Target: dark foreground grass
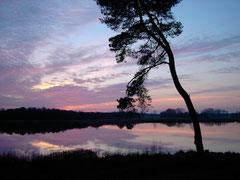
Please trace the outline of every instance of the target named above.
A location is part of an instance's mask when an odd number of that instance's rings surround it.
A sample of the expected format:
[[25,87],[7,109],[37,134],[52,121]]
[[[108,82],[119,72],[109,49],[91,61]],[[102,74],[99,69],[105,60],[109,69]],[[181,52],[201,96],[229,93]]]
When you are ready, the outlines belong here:
[[240,154],[234,153],[218,153],[206,152],[204,156],[199,157],[195,152],[179,152],[173,155],[169,154],[139,154],[117,155],[108,155],[104,157],[98,157],[93,151],[75,151],[71,152],[56,153],[46,156],[37,156],[30,159],[17,157],[13,155],[4,155],[0,156],[0,179],[4,180],[7,179],[33,179],[80,179],[93,180],[98,179],[115,180],[134,180],[143,179],[147,180],[164,179],[191,179],[193,180],[200,179],[204,180],[209,179],[213,180],[218,179],[240,179]]

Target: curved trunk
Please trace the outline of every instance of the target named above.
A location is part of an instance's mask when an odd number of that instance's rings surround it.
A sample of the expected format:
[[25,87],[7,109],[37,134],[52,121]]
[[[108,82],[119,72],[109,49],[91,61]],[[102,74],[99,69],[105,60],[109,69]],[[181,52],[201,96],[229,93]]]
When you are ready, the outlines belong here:
[[167,52],[169,59],[169,64],[170,70],[174,84],[176,88],[179,93],[183,98],[187,106],[190,116],[191,117],[194,129],[194,135],[195,133],[194,140],[194,144],[196,145],[196,149],[199,154],[203,154],[204,150],[203,146],[202,139],[201,131],[197,115],[193,105],[190,97],[185,90],[184,90],[179,81],[178,78],[175,67],[175,63],[173,54],[169,44],[161,30],[158,27],[154,21],[153,17],[152,16],[149,12],[144,3],[144,1],[139,1],[146,13],[149,18],[149,20],[153,26],[154,30],[156,31],[160,38],[160,39],[152,32],[148,29],[144,23],[143,16],[140,10],[138,1],[136,0],[135,2],[137,13],[138,13],[143,30],[150,36]]
[[167,51],[167,52],[169,59],[169,66],[173,81],[176,88],[179,93],[183,98],[186,104],[192,121],[194,129],[194,143],[196,147],[197,153],[202,154],[203,154],[204,150],[202,139],[201,131],[200,126],[196,112],[193,105],[190,97],[187,93],[183,88],[179,81],[176,71],[175,67],[175,63],[173,54],[171,49],[169,47]]

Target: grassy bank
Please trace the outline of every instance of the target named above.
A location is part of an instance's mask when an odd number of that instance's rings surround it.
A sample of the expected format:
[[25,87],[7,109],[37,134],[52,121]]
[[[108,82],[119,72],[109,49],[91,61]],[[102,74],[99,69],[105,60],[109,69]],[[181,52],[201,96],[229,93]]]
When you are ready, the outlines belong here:
[[206,152],[204,156],[200,157],[194,152],[179,152],[173,155],[169,154],[139,154],[117,155],[107,155],[103,157],[98,157],[93,151],[75,151],[73,152],[68,152],[56,153],[45,156],[36,156],[31,159],[17,157],[13,155],[4,155],[0,156],[1,179],[81,179],[104,179],[109,180],[114,179],[125,180],[144,179],[148,180],[155,179],[230,179],[235,179],[239,177],[239,170],[240,154],[234,153],[218,153]]

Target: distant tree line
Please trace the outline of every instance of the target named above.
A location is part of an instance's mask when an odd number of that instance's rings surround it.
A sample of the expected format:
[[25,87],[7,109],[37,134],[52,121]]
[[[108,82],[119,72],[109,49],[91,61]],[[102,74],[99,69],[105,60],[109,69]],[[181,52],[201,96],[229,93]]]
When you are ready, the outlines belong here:
[[139,117],[140,114],[133,112],[84,112],[78,111],[80,112],[66,110],[54,109],[48,109],[44,107],[42,108],[29,107],[31,108],[20,107],[22,108],[10,109],[0,109],[0,119],[7,120],[88,120],[90,119],[95,120],[102,119],[127,118],[135,118]]
[[[137,119],[145,118],[154,119],[161,119],[178,120],[183,119],[187,120],[190,119],[189,113],[184,110],[185,109],[180,108],[172,109],[170,108],[158,114],[156,113],[152,113],[145,114],[134,112],[89,112],[75,111],[55,109],[49,109],[44,107],[40,108],[30,107],[31,108],[20,107],[22,108],[10,109],[0,109],[0,120],[89,120],[112,119]],[[227,110],[208,108],[201,111],[198,115],[201,121],[220,120],[225,120],[229,119],[237,121],[240,119],[240,112],[230,113]]]
[[[135,124],[142,123],[164,123],[169,126],[177,126],[183,123],[191,123],[189,113],[185,112],[184,109],[176,108],[178,109],[168,109],[164,111],[159,114],[155,113],[149,114],[151,113],[145,114],[133,112],[81,112],[62,110],[57,109],[37,108],[28,108],[20,107],[22,108],[10,109],[0,109],[0,132],[4,132],[10,134],[15,133],[23,135],[28,134],[56,132],[64,131],[68,129],[79,128],[79,129],[83,128],[92,127],[97,128],[104,125],[116,125],[120,128],[126,127],[128,129],[132,129]],[[200,113],[198,113],[199,119],[201,122],[206,123],[211,125],[214,124],[221,125],[222,123],[233,122],[240,122],[240,113],[229,113],[223,110],[214,110],[210,108],[204,110]]]
[[0,109],[0,132],[4,132],[10,134],[15,133],[23,135],[28,134],[43,133],[64,131],[68,129],[93,127],[97,128],[104,125],[116,125],[120,128],[125,127],[129,129],[133,128],[135,121],[139,119],[140,114],[133,112],[81,112],[62,110],[57,109],[37,108],[30,108],[20,107],[22,108],[10,109]]
[[[207,108],[198,113],[198,116],[201,122],[218,121],[220,122],[225,121],[239,121],[240,119],[240,112],[230,113],[228,111],[220,109]],[[189,119],[190,117],[188,112],[181,108],[176,108],[178,109],[167,109],[167,110],[160,113],[159,115],[160,119]]]

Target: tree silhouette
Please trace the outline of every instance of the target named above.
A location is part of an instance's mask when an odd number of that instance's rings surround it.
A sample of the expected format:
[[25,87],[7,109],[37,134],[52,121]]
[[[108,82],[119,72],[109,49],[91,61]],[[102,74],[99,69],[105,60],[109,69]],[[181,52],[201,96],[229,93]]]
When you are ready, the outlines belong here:
[[127,97],[118,99],[119,104],[120,103],[118,107],[122,109],[133,108],[135,103],[137,102],[139,108],[146,109],[150,106],[151,98],[148,94],[148,90],[144,87],[144,82],[147,78],[148,74],[150,70],[164,64],[168,65],[170,70],[175,87],[184,100],[188,109],[194,126],[195,140],[194,142],[198,153],[202,154],[204,151],[202,140],[201,131],[197,115],[189,95],[183,88],[179,81],[176,71],[174,56],[169,43],[167,39],[168,37],[173,38],[181,34],[182,30],[182,24],[174,19],[171,8],[178,4],[181,0],[103,0],[96,0],[104,17],[99,20],[114,31],[119,32],[116,36],[110,38],[109,41],[110,50],[116,52],[116,59],[117,63],[126,61],[126,57],[131,57],[136,59],[137,63],[140,67],[139,71],[134,76],[127,85],[126,92]]

